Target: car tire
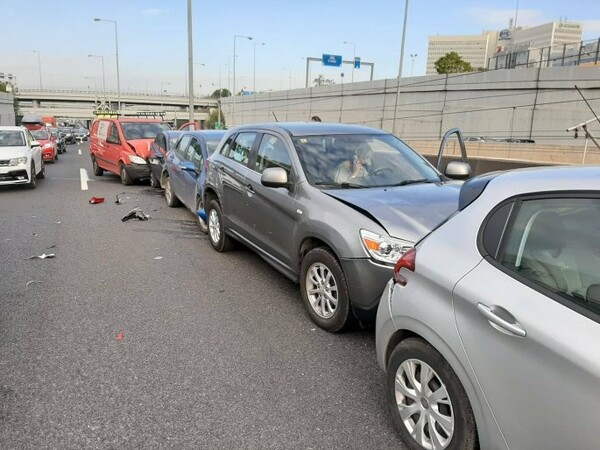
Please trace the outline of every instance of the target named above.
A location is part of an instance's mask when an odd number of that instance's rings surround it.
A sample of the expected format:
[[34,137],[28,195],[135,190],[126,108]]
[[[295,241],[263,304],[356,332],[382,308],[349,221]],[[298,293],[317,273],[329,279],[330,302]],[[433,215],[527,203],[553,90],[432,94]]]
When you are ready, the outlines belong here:
[[102,176],[104,172],[104,170],[99,166],[95,157],[93,155],[91,159],[92,159],[93,171],[95,176]]
[[222,211],[220,205],[217,200],[211,200],[209,204],[207,212],[208,220],[208,230],[209,240],[214,249],[219,252],[225,252],[231,250],[233,247],[233,242],[232,238],[225,234]]
[[339,332],[354,323],[354,317],[352,311],[346,279],[341,266],[335,255],[328,248],[318,247],[309,251],[302,260],[300,271],[300,286],[302,301],[306,310],[312,321],[320,327],[330,332]]
[[208,226],[206,222],[197,214],[197,212],[200,208],[202,203],[201,198],[197,198],[195,203],[196,207],[194,211],[193,211],[196,217],[197,223],[200,229],[204,234],[208,234]]
[[[468,398],[460,381],[451,367],[441,354],[421,338],[408,338],[396,346],[390,357],[387,373],[387,394],[394,424],[405,444],[411,449],[431,448],[432,438],[437,437],[439,447],[453,450],[478,448],[478,439],[475,419]],[[430,370],[430,377],[425,389],[421,389],[419,380],[424,369]],[[422,422],[421,444],[413,435],[410,428],[416,430]],[[407,408],[417,404],[417,409],[411,408],[414,412],[410,416],[406,413],[401,415],[401,405]],[[433,392],[440,392],[445,395],[436,401],[431,399]],[[447,421],[445,430],[441,424]],[[431,433],[432,426],[437,433]]]
[[162,187],[159,179],[157,179],[153,171],[151,169],[150,174],[150,183],[151,187],[156,188],[160,188]]
[[45,164],[42,158],[41,163],[41,168],[40,172],[36,175],[36,178],[40,179],[44,179],[45,177]]
[[58,160],[58,151],[55,152],[54,161],[56,161]]
[[124,164],[120,162],[119,168],[119,172],[122,184],[128,186],[133,184],[133,180],[132,178],[127,171]]
[[35,165],[32,161],[30,171],[30,180],[27,184],[27,187],[31,189],[35,189],[36,187],[36,172]]
[[165,188],[164,193],[166,202],[169,207],[177,207],[181,204],[179,200],[174,192],[170,181],[170,177],[166,176],[168,177],[165,177]]

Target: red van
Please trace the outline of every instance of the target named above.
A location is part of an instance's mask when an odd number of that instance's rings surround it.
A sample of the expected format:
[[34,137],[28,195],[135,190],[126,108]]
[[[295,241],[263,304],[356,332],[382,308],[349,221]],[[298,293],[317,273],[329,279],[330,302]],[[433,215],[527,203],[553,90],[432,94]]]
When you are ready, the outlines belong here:
[[105,170],[120,176],[123,185],[130,185],[136,180],[150,179],[150,170],[147,161],[150,147],[156,136],[162,131],[171,129],[168,124],[159,119],[125,118],[99,118],[93,122],[90,135],[90,152],[95,176],[101,176]]

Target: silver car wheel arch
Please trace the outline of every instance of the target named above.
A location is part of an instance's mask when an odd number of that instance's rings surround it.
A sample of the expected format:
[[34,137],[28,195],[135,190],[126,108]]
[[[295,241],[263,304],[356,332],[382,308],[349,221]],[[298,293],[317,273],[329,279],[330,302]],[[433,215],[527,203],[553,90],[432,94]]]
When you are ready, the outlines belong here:
[[322,263],[318,262],[311,265],[307,270],[305,282],[306,293],[310,304],[315,313],[320,317],[326,319],[331,319],[337,310],[339,296],[337,283],[331,269]]
[[[455,423],[453,406],[446,386],[436,372],[426,363],[417,359],[408,359],[398,367],[395,378],[395,398],[399,414],[405,428],[420,446],[425,449],[444,449],[448,447],[454,434]],[[430,388],[432,383],[436,387],[435,391]],[[441,406],[444,411],[439,411]]]

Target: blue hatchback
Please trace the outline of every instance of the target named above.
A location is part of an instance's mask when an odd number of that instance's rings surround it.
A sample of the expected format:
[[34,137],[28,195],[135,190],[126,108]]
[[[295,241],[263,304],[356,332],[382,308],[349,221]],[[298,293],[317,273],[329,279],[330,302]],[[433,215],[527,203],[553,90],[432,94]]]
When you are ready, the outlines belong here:
[[202,194],[206,178],[206,160],[217,148],[221,138],[225,135],[225,131],[210,130],[192,131],[183,132],[173,149],[166,154],[163,174],[161,178],[162,184],[165,189],[165,198],[168,206],[175,207],[183,203],[195,216],[202,231],[206,233],[207,229],[206,223],[198,215],[197,211],[202,208]]

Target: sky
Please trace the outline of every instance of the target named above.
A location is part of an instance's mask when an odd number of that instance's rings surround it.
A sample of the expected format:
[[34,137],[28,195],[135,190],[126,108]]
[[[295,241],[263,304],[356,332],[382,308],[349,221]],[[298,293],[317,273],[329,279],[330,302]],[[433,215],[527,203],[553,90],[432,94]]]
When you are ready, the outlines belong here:
[[[101,59],[86,56],[91,54],[104,56],[106,89],[116,89],[115,26],[108,22],[94,22],[95,17],[117,21],[121,91],[181,93],[186,92],[188,55],[187,42],[187,0],[55,0],[49,3],[38,0],[0,0],[0,72],[15,74],[20,87],[39,87],[38,54],[41,64],[43,87],[57,89],[102,89]],[[227,0],[209,1],[193,0],[194,91],[205,96],[220,87],[232,87],[234,35],[253,37],[236,39],[236,88],[253,90],[255,67],[257,91],[277,90],[305,86],[306,57],[320,58],[323,53],[342,55],[346,61],[358,56],[364,62],[374,62],[374,79],[395,78],[398,72],[405,1],[401,0],[253,0]],[[564,18],[584,24],[584,39],[600,38],[600,4],[595,0],[578,0],[575,7],[563,0],[410,0],[409,5],[403,76],[424,75],[427,56],[428,35],[479,34],[484,31],[506,28],[518,5],[517,25],[530,26]],[[310,62],[310,80],[321,74],[337,83],[351,81],[352,67],[326,68],[317,62]],[[369,69],[354,70],[354,81],[369,80]]]

